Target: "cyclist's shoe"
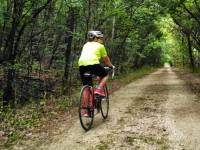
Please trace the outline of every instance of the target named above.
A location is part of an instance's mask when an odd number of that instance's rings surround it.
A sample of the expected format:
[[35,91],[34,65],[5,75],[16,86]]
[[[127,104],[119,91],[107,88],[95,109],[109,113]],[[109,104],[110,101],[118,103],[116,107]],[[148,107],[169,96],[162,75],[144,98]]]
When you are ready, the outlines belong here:
[[86,110],[85,110],[83,114],[84,117],[91,117],[90,113]]
[[94,94],[97,94],[101,96],[105,97],[105,95],[104,90],[100,88],[96,88],[94,92]]

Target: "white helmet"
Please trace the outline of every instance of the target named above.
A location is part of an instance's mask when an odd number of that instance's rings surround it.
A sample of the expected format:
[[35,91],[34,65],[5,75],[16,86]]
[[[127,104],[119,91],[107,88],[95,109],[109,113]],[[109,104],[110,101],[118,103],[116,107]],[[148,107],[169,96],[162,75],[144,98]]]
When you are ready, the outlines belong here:
[[88,38],[91,39],[95,37],[99,38],[103,38],[103,35],[101,31],[89,31],[88,34]]

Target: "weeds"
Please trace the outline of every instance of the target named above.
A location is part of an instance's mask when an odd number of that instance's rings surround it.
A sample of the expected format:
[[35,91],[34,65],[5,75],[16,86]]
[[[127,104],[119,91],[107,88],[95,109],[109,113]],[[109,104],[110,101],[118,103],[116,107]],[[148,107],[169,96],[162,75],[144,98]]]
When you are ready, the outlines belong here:
[[108,148],[108,143],[102,142],[101,140],[101,144],[97,145],[96,148],[98,150],[107,150]]

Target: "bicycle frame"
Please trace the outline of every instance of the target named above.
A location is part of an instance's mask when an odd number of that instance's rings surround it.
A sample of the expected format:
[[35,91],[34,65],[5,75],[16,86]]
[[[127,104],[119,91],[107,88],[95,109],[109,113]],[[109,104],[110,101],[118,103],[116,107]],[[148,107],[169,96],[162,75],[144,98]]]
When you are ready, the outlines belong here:
[[[92,127],[94,116],[95,109],[97,110],[97,114],[100,110],[102,115],[103,119],[106,119],[108,115],[109,105],[109,95],[108,93],[107,84],[104,85],[104,90],[106,95],[107,96],[103,97],[99,95],[98,96],[94,94],[95,92],[95,86],[98,81],[99,84],[100,78],[98,77],[91,76],[92,78],[92,85],[86,85],[82,87],[80,99],[79,110],[79,116],[81,125],[85,131],[87,131]],[[88,96],[83,93],[88,90],[89,93],[88,94],[89,97],[86,97]],[[87,111],[86,115],[87,117],[82,113]],[[102,102],[102,98],[104,99]],[[112,77],[114,75],[113,73]],[[89,121],[87,121],[88,118]],[[92,74],[87,74],[90,75]],[[86,117],[87,119],[85,119]],[[93,97],[90,97],[91,96]]]

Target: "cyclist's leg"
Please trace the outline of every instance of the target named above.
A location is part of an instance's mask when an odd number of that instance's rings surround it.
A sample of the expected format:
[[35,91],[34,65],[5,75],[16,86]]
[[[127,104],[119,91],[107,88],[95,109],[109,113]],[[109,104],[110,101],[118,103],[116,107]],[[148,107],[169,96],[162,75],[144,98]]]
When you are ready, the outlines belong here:
[[108,78],[108,75],[105,69],[99,64],[95,64],[95,65],[90,66],[91,73],[95,75],[100,77],[101,79],[99,85],[103,87],[105,85]]
[[90,69],[91,69],[91,73],[95,75],[100,77],[101,78],[100,81],[99,85],[95,91],[95,94],[99,94],[100,95],[105,96],[104,90],[103,89],[105,88],[103,88],[106,83],[107,79],[108,79],[108,75],[104,68],[99,64],[94,64],[96,65],[92,65]]
[[[87,85],[92,86],[92,78],[91,76],[87,76],[83,74],[89,71],[90,71],[88,66],[80,66],[79,69],[81,79],[83,86]],[[91,95],[88,90],[84,90],[83,92],[82,90],[82,96],[83,98],[82,103],[82,107],[86,107],[84,106],[88,105],[88,100],[91,100],[91,98],[89,98]],[[86,108],[84,114],[85,116],[89,116],[89,113]],[[92,101],[89,102],[92,103]],[[92,104],[91,105],[92,107]]]
[[79,69],[79,71],[81,79],[83,85],[88,85],[92,86],[93,82],[92,84],[92,77],[90,76],[86,76],[83,74],[90,71],[90,67],[88,66],[80,66]]
[[[89,105],[90,109],[91,109],[93,105],[92,98],[92,94],[89,88],[87,90],[86,88],[83,92],[82,90],[82,106],[83,108],[87,108]],[[84,115],[85,117],[89,117],[90,115],[90,111],[88,109],[84,109]]]
[[109,77],[109,75],[106,76],[102,78],[101,79],[99,85],[101,87],[105,86],[106,83]]

